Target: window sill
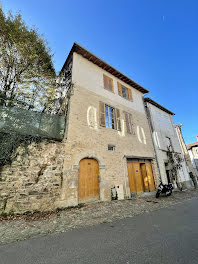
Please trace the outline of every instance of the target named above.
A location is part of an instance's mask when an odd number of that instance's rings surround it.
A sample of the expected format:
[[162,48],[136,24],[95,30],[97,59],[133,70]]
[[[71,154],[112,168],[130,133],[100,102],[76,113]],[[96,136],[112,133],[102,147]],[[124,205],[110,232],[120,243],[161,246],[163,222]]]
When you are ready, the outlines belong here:
[[110,92],[114,94],[115,94],[115,92],[111,90],[109,90],[103,87],[104,89],[105,90]]
[[125,100],[130,101],[128,102],[133,102],[133,100],[130,100],[121,96],[122,95],[118,95]]
[[100,126],[100,128],[109,129],[107,130],[118,132],[119,130],[108,127]]

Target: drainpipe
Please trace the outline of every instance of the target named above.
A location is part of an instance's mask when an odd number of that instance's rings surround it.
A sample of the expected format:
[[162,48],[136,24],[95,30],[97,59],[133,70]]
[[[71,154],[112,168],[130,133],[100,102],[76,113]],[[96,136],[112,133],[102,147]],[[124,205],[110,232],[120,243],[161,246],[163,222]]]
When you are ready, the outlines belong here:
[[[160,169],[158,160],[157,155],[157,153],[155,147],[155,143],[153,137],[153,133],[154,131],[151,120],[151,116],[150,112],[149,107],[148,107],[146,102],[143,102],[144,104],[144,106],[148,122],[149,126],[149,128],[151,135],[153,145],[155,158],[156,160],[157,166],[159,173],[159,178],[161,183],[162,181],[162,179]],[[144,101],[144,97],[143,96],[143,101]]]

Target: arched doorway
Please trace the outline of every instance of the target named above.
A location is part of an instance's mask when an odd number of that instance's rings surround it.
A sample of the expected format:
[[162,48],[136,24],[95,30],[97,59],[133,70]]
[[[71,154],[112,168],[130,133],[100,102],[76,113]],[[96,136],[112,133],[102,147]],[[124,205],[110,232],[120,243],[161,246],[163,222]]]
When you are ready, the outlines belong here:
[[80,161],[79,175],[78,180],[78,199],[79,203],[84,203],[99,200],[99,196],[100,191],[99,184],[99,166],[98,161],[92,158],[85,158]]

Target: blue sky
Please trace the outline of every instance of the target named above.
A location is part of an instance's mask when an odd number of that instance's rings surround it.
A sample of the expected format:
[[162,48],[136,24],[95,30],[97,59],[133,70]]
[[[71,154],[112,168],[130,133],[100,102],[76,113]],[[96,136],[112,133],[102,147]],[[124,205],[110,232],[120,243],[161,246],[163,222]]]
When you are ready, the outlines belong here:
[[174,118],[175,124],[179,123],[183,124],[183,134],[187,144],[196,141],[196,134],[198,134],[197,88],[198,84],[198,0],[192,0],[78,0],[74,1],[60,0],[1,0],[4,12],[11,10],[15,13],[20,10],[24,19],[28,25],[35,25],[48,41],[54,55],[54,60],[56,71],[60,70],[74,41],[80,44],[137,82],[150,91],[149,97],[155,100],[176,114]]

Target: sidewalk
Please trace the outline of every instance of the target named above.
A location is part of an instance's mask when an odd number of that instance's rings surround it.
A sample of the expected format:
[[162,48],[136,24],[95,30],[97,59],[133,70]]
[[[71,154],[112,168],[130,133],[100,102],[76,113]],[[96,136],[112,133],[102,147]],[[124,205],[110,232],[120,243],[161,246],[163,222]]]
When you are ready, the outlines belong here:
[[32,216],[21,216],[13,220],[0,220],[0,244],[4,244],[33,237],[42,236],[49,233],[58,232],[64,232],[68,230],[104,223],[111,222],[128,217],[132,217],[141,214],[167,207],[180,202],[198,197],[198,190],[191,190],[193,191],[174,192],[170,197],[161,197],[157,200],[153,194],[135,198],[128,200],[105,202],[92,203],[79,208],[66,209],[62,211],[45,214],[41,214],[37,213]]

